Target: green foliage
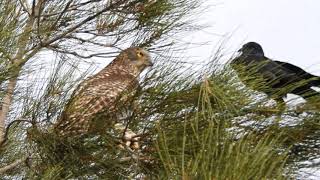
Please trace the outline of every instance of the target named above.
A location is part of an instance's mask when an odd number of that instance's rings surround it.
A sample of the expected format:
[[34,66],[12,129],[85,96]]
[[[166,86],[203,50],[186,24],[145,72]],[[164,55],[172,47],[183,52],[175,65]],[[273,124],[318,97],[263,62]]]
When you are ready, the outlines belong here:
[[[202,74],[195,72],[188,75],[181,73],[181,64],[160,63],[152,71],[146,74],[140,90],[134,96],[137,108],[133,108],[123,121],[133,131],[142,135],[140,141],[141,149],[139,153],[128,149],[118,147],[121,140],[122,133],[117,133],[111,126],[100,134],[94,134],[78,137],[61,137],[45,126],[40,129],[36,126],[28,129],[28,138],[33,154],[33,162],[27,171],[27,178],[74,178],[81,177],[105,179],[122,179],[148,177],[164,179],[176,178],[225,179],[236,179],[240,177],[249,178],[275,178],[280,179],[285,177],[285,165],[287,157],[287,148],[280,148],[284,140],[282,134],[267,133],[263,135],[248,131],[239,134],[233,123],[233,119],[237,116],[239,108],[247,105],[250,101],[246,93],[238,89],[236,84],[226,83],[226,81],[235,82],[227,67],[219,68],[214,65],[209,78],[201,78]],[[240,96],[247,97],[240,100],[236,98]]]
[[[177,4],[175,4],[167,0],[161,0],[157,1],[153,2],[155,3],[149,4],[146,1],[145,4],[147,5],[143,6],[143,9],[138,16],[138,21],[139,21],[141,25],[153,23],[151,22],[156,19],[154,19],[154,18],[163,16],[165,13],[169,13],[176,8],[172,7],[174,6],[178,6],[178,2]],[[164,23],[162,19],[161,21],[164,26],[165,21]],[[179,4],[181,3],[180,1]],[[161,25],[160,23],[158,24]]]
[[[278,147],[283,141],[281,135],[275,136],[268,134],[261,136],[248,132],[239,135],[233,128],[232,121],[237,114],[241,105],[243,106],[247,101],[245,93],[235,90],[235,84],[226,85],[225,81],[232,81],[230,74],[226,69],[222,69],[219,73],[213,74],[209,79],[205,79],[192,88],[190,90],[194,92],[197,85],[197,93],[193,95],[199,100],[194,102],[193,107],[197,110],[186,112],[179,118],[174,119],[169,122],[162,119],[157,125],[157,130],[158,134],[155,145],[158,153],[161,168],[157,168],[156,177],[160,179],[240,179],[285,179],[285,166],[287,155],[286,150]],[[239,99],[241,93],[243,98]],[[176,100],[180,96],[175,96]],[[166,116],[171,116],[166,113]]]
[[258,139],[252,134],[242,137],[236,140],[226,132],[221,138],[221,135],[213,125],[210,125],[206,128],[201,129],[201,132],[194,133],[185,132],[185,134],[165,134],[165,130],[159,138],[159,155],[164,167],[158,174],[159,179],[165,179],[177,177],[188,179],[237,179],[241,178],[248,179],[284,179],[284,167],[286,160],[286,153],[284,152],[280,153],[276,151],[276,146],[278,145],[279,141],[273,137],[263,137]]
[[[54,113],[52,106],[62,104],[55,102],[51,106],[37,105],[34,109],[35,124],[28,128],[27,142],[19,142],[27,145],[32,157],[32,162],[27,168],[23,168],[26,177],[35,178],[61,179],[82,177],[104,179],[138,179],[144,177],[163,179],[236,179],[240,178],[251,179],[286,179],[293,176],[293,170],[297,162],[308,159],[311,151],[313,156],[318,156],[314,149],[310,148],[310,142],[317,139],[318,131],[317,114],[309,112],[309,117],[304,115],[304,120],[294,126],[279,123],[282,119],[298,117],[303,117],[298,112],[289,110],[282,112],[265,104],[269,100],[264,98],[256,99],[248,89],[243,88],[228,66],[220,66],[214,60],[210,65],[206,64],[203,69],[194,66],[195,72],[187,74],[183,73],[182,64],[168,61],[158,61],[156,67],[146,74],[143,79],[140,90],[131,97],[134,104],[121,109],[117,113],[125,115],[119,121],[123,123],[136,133],[141,135],[140,143],[141,149],[137,151],[119,147],[122,139],[122,132],[116,132],[113,127],[107,127],[103,132],[77,137],[61,137],[49,128],[57,116],[46,116],[45,112]],[[38,103],[49,104],[45,99],[51,97],[52,88],[59,92],[63,89],[69,89],[65,79],[72,77],[72,69],[76,66],[71,66],[67,77],[57,72],[48,85],[43,96]],[[65,102],[66,94],[60,94],[60,98],[55,94],[61,102]],[[39,117],[51,117],[42,123],[38,122]],[[287,117],[280,117],[281,113]],[[109,120],[104,119],[100,122]]]
[[[181,0],[177,1],[162,0],[156,1],[112,1],[119,4],[107,4],[111,1],[89,1],[85,3],[78,3],[79,8],[75,8],[66,1],[46,1],[40,18],[31,17],[15,3],[0,0],[0,5],[7,8],[0,9],[0,54],[1,66],[0,83],[4,88],[8,79],[17,76],[28,83],[25,87],[22,80],[15,92],[7,124],[7,140],[5,146],[0,147],[0,168],[12,162],[17,158],[29,156],[28,160],[0,176],[5,179],[16,177],[34,179],[140,179],[144,178],[157,179],[285,179],[294,177],[293,169],[302,166],[297,163],[319,156],[317,149],[319,134],[319,109],[316,101],[301,108],[282,110],[269,105],[270,100],[242,85],[228,65],[219,65],[218,58],[212,59],[210,63],[191,67],[172,58],[176,47],[169,47],[164,35],[180,31],[188,23],[182,18],[198,5],[198,1]],[[94,133],[76,137],[72,136],[64,137],[56,133],[52,128],[69,99],[73,89],[84,79],[88,72],[78,74],[80,69],[84,67],[81,60],[93,57],[111,57],[110,49],[128,46],[132,44],[148,47],[151,52],[162,53],[157,58],[155,67],[142,78],[139,90],[128,98],[128,102],[118,102],[119,111],[111,115],[112,121],[121,122],[140,137],[140,150],[133,150],[123,145],[123,132],[115,130],[112,126],[103,126]],[[57,53],[57,63],[48,69],[40,70],[37,65],[47,62],[35,58],[46,49]],[[110,119],[97,119],[98,125]],[[262,87],[261,81],[252,87]],[[35,80],[34,82],[27,78],[31,74]],[[81,21],[91,16],[92,21]],[[165,47],[172,48],[173,52],[166,51]],[[91,53],[97,49],[102,53]],[[295,123],[285,123],[289,119]],[[89,35],[86,40],[83,34]],[[161,47],[155,49],[154,44]],[[103,10],[110,5],[109,10]],[[71,9],[61,12],[65,8]],[[80,27],[79,22],[84,22]]]
[[120,164],[118,157],[122,157],[121,156],[115,147],[118,147],[114,137],[107,133],[99,136],[95,135],[78,138],[68,137],[62,137],[52,132],[40,132],[36,129],[28,131],[32,136],[30,142],[33,146],[33,152],[37,152],[37,159],[32,165],[28,177],[36,178],[43,178],[47,176],[54,177],[60,179],[83,177],[99,178],[103,179],[108,178],[112,179],[121,176],[121,174],[126,174],[131,165],[129,164]]

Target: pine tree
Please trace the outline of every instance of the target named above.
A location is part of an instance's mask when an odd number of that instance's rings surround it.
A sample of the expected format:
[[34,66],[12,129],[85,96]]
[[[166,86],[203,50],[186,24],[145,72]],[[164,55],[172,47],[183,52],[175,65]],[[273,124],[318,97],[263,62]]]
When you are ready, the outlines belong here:
[[[187,47],[182,44],[173,44],[169,37],[190,29],[189,18],[199,6],[200,2],[191,0],[90,0],[86,1],[74,0],[46,0],[20,1],[0,0],[0,51],[1,67],[0,78],[1,88],[0,95],[2,102],[0,114],[0,174],[3,179],[21,178],[38,179],[198,179],[287,179],[295,176],[296,170],[305,166],[299,162],[318,157],[319,115],[316,103],[307,105],[302,108],[282,111],[269,105],[270,100],[243,86],[228,65],[221,65],[217,62],[222,55],[217,53],[208,64],[190,66],[183,63],[177,54]],[[93,62],[114,57],[120,50],[130,46],[139,46],[147,48],[153,55],[156,62],[155,66],[143,76],[140,88],[129,101],[134,101],[136,107],[125,114],[126,127],[136,133],[139,138],[140,148],[138,152],[125,147],[120,149],[121,134],[107,130],[105,134],[91,135],[80,139],[60,137],[51,130],[53,126],[70,97],[73,90],[88,74],[92,74],[95,67]],[[296,124],[284,122],[291,119]]]

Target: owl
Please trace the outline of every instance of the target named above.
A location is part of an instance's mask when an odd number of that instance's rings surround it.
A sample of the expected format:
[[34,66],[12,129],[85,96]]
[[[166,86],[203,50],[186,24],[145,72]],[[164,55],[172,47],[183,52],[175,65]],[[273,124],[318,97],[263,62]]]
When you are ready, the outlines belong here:
[[141,72],[147,67],[152,65],[151,59],[149,53],[142,48],[136,47],[131,47],[121,52],[112,62],[99,72],[93,76],[83,81],[75,90],[60,117],[54,127],[58,134],[63,135],[80,135],[101,129],[103,129],[112,123],[111,120],[115,117],[110,117],[110,115],[116,112],[118,108],[119,101],[127,94],[134,91],[138,86],[138,79]]

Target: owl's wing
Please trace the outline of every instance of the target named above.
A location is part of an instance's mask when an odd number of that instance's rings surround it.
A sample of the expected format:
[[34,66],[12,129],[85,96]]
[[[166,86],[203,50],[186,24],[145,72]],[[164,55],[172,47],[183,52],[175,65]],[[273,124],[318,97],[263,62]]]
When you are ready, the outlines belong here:
[[123,74],[120,78],[120,76],[115,77],[109,76],[100,76],[98,75],[94,76],[80,84],[78,89],[76,89],[74,95],[69,102],[66,107],[62,115],[62,118],[58,124],[57,128],[64,131],[69,131],[84,132],[88,130],[90,126],[91,120],[98,114],[104,112],[105,114],[114,112],[117,108],[118,102],[121,97],[128,92],[132,91],[138,83],[136,77],[129,74]]

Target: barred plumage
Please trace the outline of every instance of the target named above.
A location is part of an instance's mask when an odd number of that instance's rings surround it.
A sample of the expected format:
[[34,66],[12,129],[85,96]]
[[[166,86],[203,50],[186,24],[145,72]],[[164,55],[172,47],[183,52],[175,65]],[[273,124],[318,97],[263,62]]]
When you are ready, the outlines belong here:
[[[94,122],[95,118],[104,119],[108,121],[108,116],[117,110],[117,102],[121,97],[122,94],[129,93],[135,89],[138,85],[138,76],[146,67],[152,65],[148,52],[141,48],[133,47],[134,48],[129,48],[121,52],[111,63],[98,73],[82,82],[74,92],[70,100],[66,106],[60,118],[55,126],[55,130],[61,135],[72,134],[84,134],[94,129]],[[101,122],[99,121],[100,128],[111,122]]]

